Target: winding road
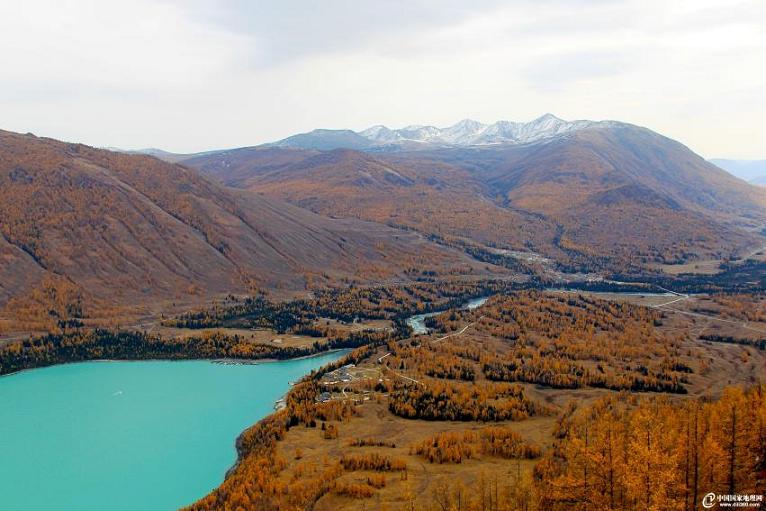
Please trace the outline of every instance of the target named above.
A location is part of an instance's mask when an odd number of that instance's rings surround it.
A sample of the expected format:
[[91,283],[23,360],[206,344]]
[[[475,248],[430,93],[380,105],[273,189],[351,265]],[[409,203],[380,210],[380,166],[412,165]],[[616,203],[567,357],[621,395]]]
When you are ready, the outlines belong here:
[[475,321],[470,323],[465,326],[459,331],[455,333],[449,334],[439,338],[430,341],[431,345],[451,337],[458,336],[463,334],[466,330],[484,317],[485,316],[481,316]]

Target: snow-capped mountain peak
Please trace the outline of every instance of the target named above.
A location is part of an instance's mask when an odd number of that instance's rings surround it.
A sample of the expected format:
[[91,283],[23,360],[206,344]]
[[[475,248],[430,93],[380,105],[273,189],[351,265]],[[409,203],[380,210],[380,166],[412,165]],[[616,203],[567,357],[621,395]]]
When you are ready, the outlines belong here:
[[464,119],[450,126],[440,128],[430,125],[411,125],[398,129],[392,129],[383,125],[376,125],[359,132],[347,130],[318,130],[293,136],[272,144],[279,146],[325,149],[338,147],[375,150],[404,149],[423,149],[439,147],[462,147],[496,145],[516,145],[534,143],[565,135],[578,130],[593,127],[608,127],[618,123],[612,121],[564,120],[548,113],[528,122],[517,122],[501,120],[491,124],[486,124],[470,119]]
[[455,145],[471,145],[476,136],[486,129],[486,125],[470,119],[465,119],[452,126],[441,130],[440,137],[444,142]]
[[379,142],[394,142],[402,139],[401,135],[395,131],[388,128],[382,125],[376,125],[360,132],[358,134],[370,140],[373,140]]
[[545,139],[600,124],[593,121],[565,121],[550,113],[546,114],[527,123],[506,121],[498,121],[492,124],[486,124],[470,119],[464,119],[451,126],[439,128],[433,126],[413,125],[394,130],[383,126],[375,126],[358,133],[375,144],[414,143],[448,146],[464,146],[498,144],[523,144]]

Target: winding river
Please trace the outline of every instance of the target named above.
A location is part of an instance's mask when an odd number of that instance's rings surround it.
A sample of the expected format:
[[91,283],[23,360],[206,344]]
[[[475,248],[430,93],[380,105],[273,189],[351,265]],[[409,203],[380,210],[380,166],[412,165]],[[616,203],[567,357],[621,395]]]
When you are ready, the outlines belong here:
[[206,361],[182,361],[92,362],[69,364],[27,371],[0,378],[0,509],[11,511],[44,511],[57,510],[100,511],[105,509],[127,511],[171,510],[196,501],[221,483],[226,471],[236,460],[235,439],[245,429],[273,411],[274,402],[289,389],[289,382],[341,357],[342,351],[309,358],[242,365],[227,365]]
[[[424,334],[428,333],[428,329],[425,325],[425,319],[440,314],[445,311],[443,310],[411,316],[406,321],[407,325],[411,327],[414,335]],[[471,310],[479,307],[487,301],[489,297],[478,297],[470,300],[463,305],[462,308]]]

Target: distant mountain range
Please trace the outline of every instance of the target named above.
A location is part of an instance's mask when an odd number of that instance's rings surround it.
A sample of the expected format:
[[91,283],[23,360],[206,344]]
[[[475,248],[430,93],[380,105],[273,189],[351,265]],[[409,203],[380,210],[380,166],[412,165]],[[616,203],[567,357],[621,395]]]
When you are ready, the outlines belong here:
[[766,160],[741,160],[719,159],[712,159],[711,162],[721,168],[740,178],[753,184],[762,185],[766,186]]
[[341,148],[373,150],[431,149],[439,147],[458,147],[526,144],[552,138],[583,129],[595,127],[607,127],[615,123],[611,121],[564,121],[551,114],[546,114],[534,120],[526,123],[521,122],[499,121],[492,124],[485,124],[469,119],[463,120],[451,126],[443,128],[423,125],[413,125],[398,129],[390,129],[385,126],[377,125],[362,131],[320,129],[292,136],[272,144],[279,147],[291,147],[326,150]]
[[613,268],[639,267],[651,262],[676,262],[737,254],[755,243],[766,222],[766,191],[746,184],[693,153],[683,145],[644,128],[615,121],[565,121],[548,114],[528,123],[499,122],[489,125],[467,120],[445,129],[416,125],[394,131],[380,125],[360,132],[345,130],[317,130],[265,145],[197,155],[181,161],[229,185],[280,198],[327,216],[360,218],[416,230],[452,243],[476,244],[489,251],[530,251],[548,256],[576,268],[604,265]]

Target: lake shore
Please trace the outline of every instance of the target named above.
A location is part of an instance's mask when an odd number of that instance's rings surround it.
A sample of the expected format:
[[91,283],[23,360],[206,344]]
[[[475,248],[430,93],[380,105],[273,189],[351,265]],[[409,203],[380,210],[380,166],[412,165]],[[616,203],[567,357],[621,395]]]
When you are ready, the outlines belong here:
[[[53,508],[95,510],[128,481],[136,490],[136,499],[148,498],[158,505],[150,509],[174,509],[195,501],[216,488],[239,459],[237,443],[241,435],[255,424],[273,414],[272,403],[292,383],[345,355],[341,350],[295,360],[281,360],[252,367],[248,364],[227,367],[204,360],[167,361],[163,360],[120,360],[106,359],[49,366],[36,371],[24,371],[15,378],[0,380],[3,416],[6,463],[0,468],[5,484],[0,486],[12,509],[40,510]],[[42,471],[53,476],[42,481],[33,498],[25,488],[28,473]],[[164,474],[159,481],[147,476],[144,463],[150,463]],[[146,508],[129,499],[114,508],[120,510]],[[92,494],[84,488],[92,478],[99,490]],[[58,498],[63,499],[58,508],[51,505]],[[102,454],[109,451],[109,461]],[[78,474],[89,474],[85,480]]]

